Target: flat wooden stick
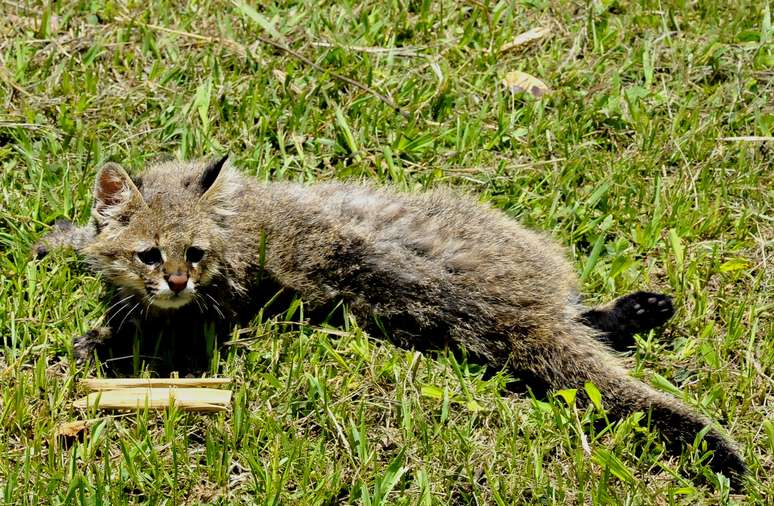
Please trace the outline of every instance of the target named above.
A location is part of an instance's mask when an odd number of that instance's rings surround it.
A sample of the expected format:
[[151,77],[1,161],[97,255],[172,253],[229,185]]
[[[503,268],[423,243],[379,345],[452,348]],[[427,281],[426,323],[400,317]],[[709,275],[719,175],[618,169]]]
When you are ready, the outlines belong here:
[[88,407],[96,407],[100,409],[129,410],[145,408],[158,410],[167,408],[173,404],[180,410],[210,412],[225,411],[231,399],[232,394],[231,390],[225,390],[209,388],[155,388],[133,387],[114,390],[109,390],[94,392],[73,402],[74,407],[84,409]]
[[186,387],[190,388],[199,387],[213,387],[231,384],[231,378],[116,378],[112,379],[98,378],[81,379],[80,384],[84,386],[91,391],[95,391],[114,390],[138,387],[152,388],[157,387]]

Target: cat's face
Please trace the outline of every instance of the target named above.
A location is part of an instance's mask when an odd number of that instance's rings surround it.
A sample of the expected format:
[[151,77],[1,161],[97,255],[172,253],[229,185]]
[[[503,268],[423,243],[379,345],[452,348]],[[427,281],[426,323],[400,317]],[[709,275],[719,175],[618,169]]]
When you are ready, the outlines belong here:
[[100,257],[101,272],[116,285],[130,289],[145,300],[150,305],[168,309],[177,308],[194,301],[202,288],[208,285],[219,272],[220,255],[217,250],[221,242],[208,228],[214,225],[204,213],[196,209],[187,209],[178,213],[159,214],[160,206],[151,204],[147,208],[138,212],[130,218],[128,225],[104,238],[99,237],[88,253]]
[[226,211],[218,207],[218,197],[210,193],[224,190],[216,181],[224,160],[208,166],[168,166],[151,174],[147,181],[143,178],[136,186],[120,166],[109,164],[99,171],[95,188],[95,203],[93,214],[98,230],[97,238],[86,250],[87,259],[112,283],[139,296],[147,305],[164,309],[175,309],[191,303],[208,305],[202,289],[215,282],[222,270],[222,255],[225,233],[220,216]]

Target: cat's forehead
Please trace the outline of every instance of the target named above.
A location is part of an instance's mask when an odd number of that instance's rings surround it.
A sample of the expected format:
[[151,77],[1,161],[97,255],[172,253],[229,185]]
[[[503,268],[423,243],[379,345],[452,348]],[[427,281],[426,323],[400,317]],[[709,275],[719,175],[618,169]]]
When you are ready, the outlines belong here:
[[212,228],[206,215],[197,211],[196,207],[192,204],[188,206],[182,205],[174,206],[169,202],[158,201],[156,206],[149,203],[148,208],[134,217],[126,231],[127,238],[136,237],[138,242],[148,243],[152,242],[156,245],[177,248],[184,248],[195,243],[202,248],[210,243],[210,232]]
[[197,184],[201,177],[204,166],[202,162],[193,162],[185,163],[172,161],[154,165],[143,171],[137,178],[137,185],[144,198],[148,201],[158,197],[169,199],[176,196],[185,196],[189,198],[198,191]]

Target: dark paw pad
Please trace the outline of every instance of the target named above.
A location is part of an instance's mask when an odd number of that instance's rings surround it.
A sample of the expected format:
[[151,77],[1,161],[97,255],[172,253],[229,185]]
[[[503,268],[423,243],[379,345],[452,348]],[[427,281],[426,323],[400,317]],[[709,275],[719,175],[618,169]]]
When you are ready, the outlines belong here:
[[616,318],[633,332],[638,333],[645,332],[662,325],[674,315],[674,309],[671,298],[666,295],[648,292],[636,292],[620,298],[616,301],[613,310],[616,314]]

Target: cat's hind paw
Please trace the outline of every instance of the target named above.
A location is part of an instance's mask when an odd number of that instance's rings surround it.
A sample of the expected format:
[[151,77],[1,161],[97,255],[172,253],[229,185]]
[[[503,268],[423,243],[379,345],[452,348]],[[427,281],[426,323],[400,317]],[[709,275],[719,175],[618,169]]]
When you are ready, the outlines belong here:
[[643,333],[660,326],[667,322],[675,313],[671,297],[662,294],[640,291],[624,296],[615,301],[613,309],[617,320],[625,326],[630,333]]

